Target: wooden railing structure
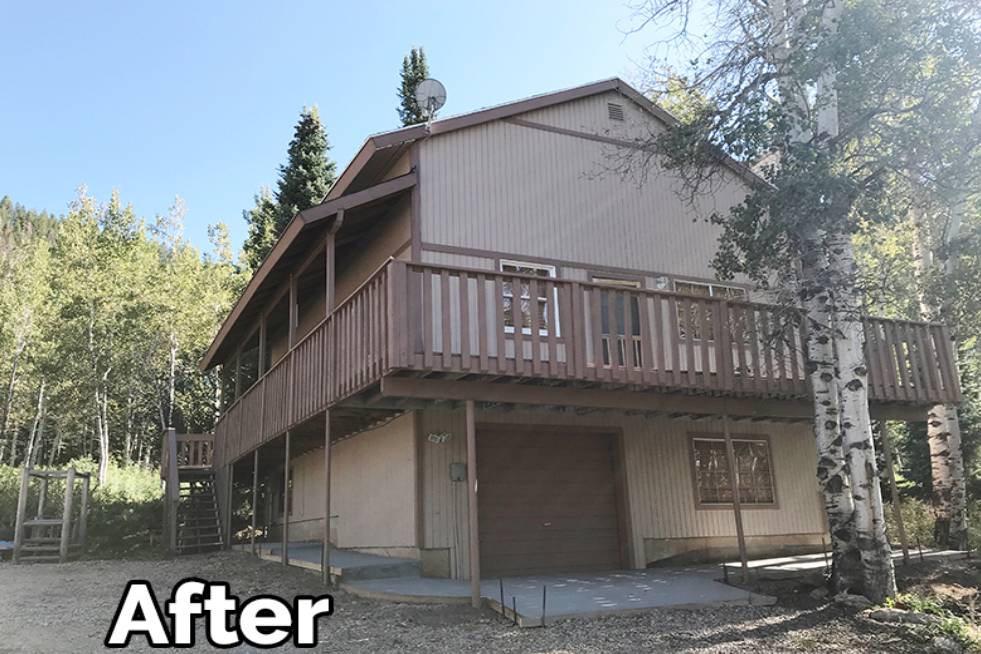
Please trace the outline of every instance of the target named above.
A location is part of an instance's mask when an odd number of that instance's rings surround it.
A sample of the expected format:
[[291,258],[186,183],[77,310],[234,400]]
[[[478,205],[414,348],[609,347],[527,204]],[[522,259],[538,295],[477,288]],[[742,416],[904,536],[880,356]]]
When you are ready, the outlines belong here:
[[173,427],[163,431],[161,451],[161,478],[164,483],[164,529],[171,551],[177,551],[177,528],[178,506],[180,498],[180,472],[211,471],[214,461],[214,448],[215,434],[177,434]]
[[[231,405],[215,426],[219,460],[228,462],[297,424],[378,382],[386,374],[398,370],[493,377],[545,378],[645,390],[782,399],[807,397],[808,383],[804,362],[805,322],[799,309],[764,304],[519,274],[389,260]],[[871,401],[921,404],[959,401],[960,395],[947,329],[943,325],[869,318],[864,320]]]

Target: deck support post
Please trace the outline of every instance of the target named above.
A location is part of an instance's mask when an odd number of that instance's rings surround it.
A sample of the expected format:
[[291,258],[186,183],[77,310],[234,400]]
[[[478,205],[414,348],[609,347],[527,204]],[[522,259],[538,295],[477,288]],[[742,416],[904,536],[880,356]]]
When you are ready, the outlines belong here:
[[283,491],[282,536],[282,565],[288,565],[289,558],[288,553],[289,531],[290,497],[289,489],[290,481],[290,430],[285,431],[285,455],[284,460]]
[[467,449],[468,514],[469,548],[469,566],[471,597],[471,603],[474,608],[479,608],[481,603],[480,580],[480,561],[477,496],[478,488],[476,442],[475,400],[467,400],[465,404]]
[[331,503],[330,491],[331,475],[331,423],[331,413],[328,409],[325,413],[324,454],[324,516],[321,570],[322,580],[325,585],[331,586],[330,567],[330,525]]
[[291,273],[289,277],[288,300],[288,349],[291,350],[296,343],[296,336],[298,312],[297,281],[295,275]]
[[252,511],[251,522],[250,539],[251,555],[256,556],[256,541],[257,519],[258,485],[259,446],[255,448],[253,455],[252,488],[252,494],[251,507]]
[[42,478],[39,492],[37,512],[36,514],[38,518],[44,517],[45,506],[49,484],[47,476]]
[[325,316],[329,316],[333,312],[335,301],[336,257],[336,235],[343,224],[344,220],[344,210],[340,209],[337,213],[334,221],[328,231],[325,244],[325,269],[326,289]]
[[909,565],[909,550],[907,536],[901,512],[899,501],[899,495],[896,480],[892,452],[892,445],[889,439],[888,428],[885,421],[878,421],[878,428],[881,436],[882,448],[888,476],[892,501],[891,506],[899,536],[903,554],[904,565]]
[[68,468],[65,484],[65,494],[64,499],[60,541],[59,558],[59,562],[64,563],[67,559],[69,550],[71,531],[71,513],[74,491],[75,467]]
[[748,564],[748,559],[743,525],[739,492],[739,472],[731,437],[728,412],[724,412],[722,418],[727,458],[730,471],[730,479],[733,502],[734,517],[742,574],[742,583],[747,583],[749,579]]
[[29,488],[30,473],[29,468],[25,465],[21,472],[21,481],[17,507],[15,527],[15,539],[13,557],[14,563],[18,562],[25,538],[25,523]]
[[225,487],[224,518],[221,524],[223,528],[224,549],[231,549],[232,519],[231,509],[234,490],[234,465],[229,463],[225,465],[227,477]]
[[79,516],[78,540],[83,546],[86,541],[87,531],[87,524],[88,502],[89,496],[91,475],[84,475],[82,478],[82,483],[81,500]]

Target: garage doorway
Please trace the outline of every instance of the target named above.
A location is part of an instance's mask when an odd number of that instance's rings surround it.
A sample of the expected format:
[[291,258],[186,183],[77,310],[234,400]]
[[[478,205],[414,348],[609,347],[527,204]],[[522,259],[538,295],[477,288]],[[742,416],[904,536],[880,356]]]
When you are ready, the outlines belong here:
[[483,577],[508,576],[619,569],[623,566],[621,506],[617,472],[617,434],[583,431],[575,428],[486,426],[478,428],[477,440],[479,525],[481,572]]

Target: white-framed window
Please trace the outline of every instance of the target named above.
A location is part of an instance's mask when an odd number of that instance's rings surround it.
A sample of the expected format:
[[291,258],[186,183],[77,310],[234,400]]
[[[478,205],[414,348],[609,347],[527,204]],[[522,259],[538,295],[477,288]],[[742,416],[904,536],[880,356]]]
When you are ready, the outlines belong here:
[[[630,316],[629,325],[625,324],[625,297],[603,289],[600,293],[600,318],[602,337],[602,356],[604,365],[625,366],[627,362],[626,349],[628,345],[633,349],[633,366],[640,369],[643,365],[640,335],[640,308],[638,295],[629,295]],[[592,279],[594,283],[622,287],[629,290],[642,288],[642,283],[638,280],[598,276],[594,275]],[[613,301],[614,324],[610,324],[610,305]],[[611,359],[611,351],[616,353]]]
[[[531,286],[528,280],[507,277],[503,279],[502,298],[505,333],[514,333],[516,326],[521,325],[522,334],[531,335],[532,312]],[[540,282],[537,289],[538,314],[540,322],[539,335],[547,337],[554,324],[556,338],[559,336],[560,328],[558,321],[558,293],[556,288],[552,303],[556,315],[550,315],[546,284]],[[555,266],[522,261],[500,260],[500,271],[528,277],[537,277],[543,279],[556,278],[556,270]]]
[[[748,299],[746,289],[736,286],[714,283],[679,280],[674,280],[674,290],[682,294],[699,297],[709,297],[727,300],[744,301]],[[710,318],[707,328],[707,333],[703,335],[700,317],[697,307],[693,304],[690,308],[690,319],[693,338],[715,341],[714,328]],[[678,321],[679,334],[682,338],[686,338],[686,317],[679,312]]]
[[[724,439],[710,436],[696,436],[691,439],[691,447],[695,480],[696,501],[699,506],[730,505],[733,500],[731,473]],[[764,438],[733,437],[732,442],[738,474],[739,503],[747,505],[775,505],[776,501],[769,441]]]

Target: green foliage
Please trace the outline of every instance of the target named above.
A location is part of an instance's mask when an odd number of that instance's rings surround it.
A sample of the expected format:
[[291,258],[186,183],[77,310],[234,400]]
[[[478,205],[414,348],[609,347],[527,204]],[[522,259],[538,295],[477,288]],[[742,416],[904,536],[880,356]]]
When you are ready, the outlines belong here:
[[[112,463],[106,483],[101,485],[94,481],[90,493],[85,554],[93,558],[107,558],[161,556],[164,552],[160,536],[162,516],[162,494],[158,470],[135,465],[122,466]],[[21,469],[0,464],[0,539],[6,537],[12,539],[20,482]],[[59,516],[64,489],[63,481],[53,482],[49,485],[48,499],[51,514]],[[59,469],[66,469],[73,466],[80,472],[98,473],[98,463],[89,457],[69,461]]]
[[398,113],[403,127],[424,122],[427,118],[423,107],[420,107],[415,97],[415,91],[418,84],[429,76],[428,64],[424,50],[420,47],[413,47],[403,59],[400,75],[400,85],[397,91],[399,102]]
[[183,204],[178,198],[170,212],[148,223],[114,193],[105,205],[98,202],[82,190],[64,218],[54,219],[0,200],[0,233],[5,234],[0,251],[0,426],[0,462],[21,465],[38,415],[38,392],[43,382],[45,392],[39,428],[34,435],[37,465],[61,464],[75,457],[91,456],[105,465],[102,474],[111,474],[113,461],[157,462],[160,430],[169,422],[180,431],[209,431],[214,424],[215,375],[198,371],[197,364],[240,288],[243,279],[231,259],[226,230],[214,226],[216,253],[205,257],[182,238]]
[[968,652],[981,652],[981,634],[976,626],[971,625],[968,621],[954,614],[936,597],[914,593],[901,593],[886,600],[885,605],[890,608],[895,608],[934,616],[940,618],[938,622],[923,629],[918,630],[923,637],[940,636],[945,636],[956,641]]
[[326,132],[321,122],[317,107],[302,110],[287,152],[287,163],[279,167],[279,178],[275,194],[263,187],[254,199],[254,207],[243,212],[243,217],[248,225],[248,234],[243,250],[246,261],[253,270],[257,268],[294,216],[299,212],[322,202],[336,177],[336,165],[327,155],[330,148]]
[[296,213],[322,202],[336,176],[335,164],[327,158],[327,153],[330,148],[325,130],[320,120],[317,107],[302,111],[294,132],[294,136],[288,147],[288,162],[280,168],[280,175],[276,195],[278,210],[276,226],[277,237],[284,230]]
[[[915,561],[918,553],[918,543],[924,550],[937,547],[934,537],[935,514],[929,502],[915,497],[903,497],[900,502],[900,509],[911,555]],[[975,500],[968,506],[968,543],[973,550],[981,549],[981,500]],[[891,508],[887,507],[884,513],[889,540],[895,551],[899,551],[901,541]]]

